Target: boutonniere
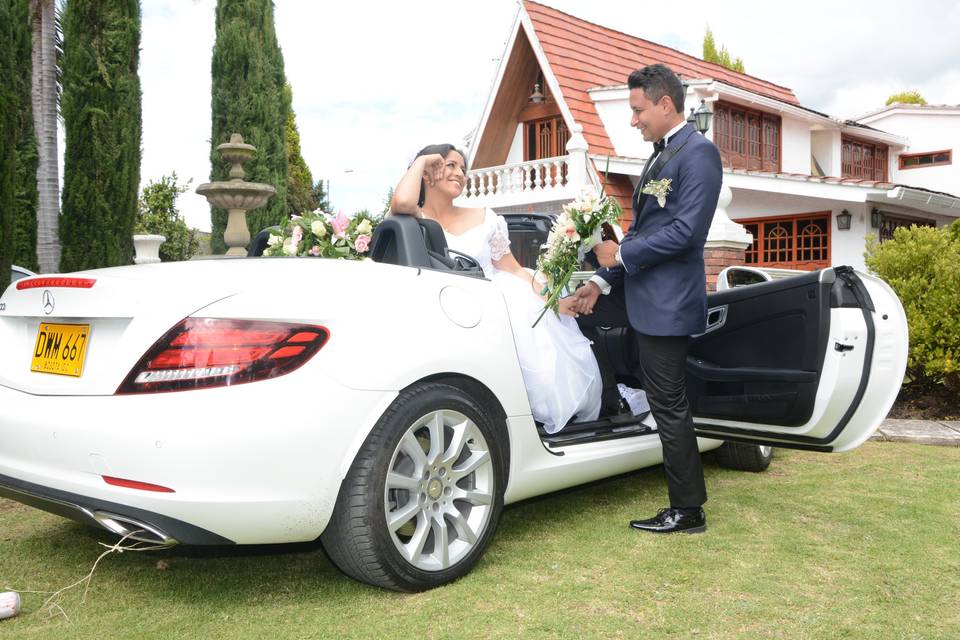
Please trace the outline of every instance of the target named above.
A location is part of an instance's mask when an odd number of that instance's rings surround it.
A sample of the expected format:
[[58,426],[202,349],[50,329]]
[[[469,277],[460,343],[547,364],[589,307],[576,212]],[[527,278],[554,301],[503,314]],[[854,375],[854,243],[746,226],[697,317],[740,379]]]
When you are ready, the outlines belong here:
[[665,207],[667,195],[671,190],[671,185],[672,179],[668,178],[657,180],[649,180],[643,188],[641,193],[648,195],[652,195],[656,197],[658,203],[661,208]]

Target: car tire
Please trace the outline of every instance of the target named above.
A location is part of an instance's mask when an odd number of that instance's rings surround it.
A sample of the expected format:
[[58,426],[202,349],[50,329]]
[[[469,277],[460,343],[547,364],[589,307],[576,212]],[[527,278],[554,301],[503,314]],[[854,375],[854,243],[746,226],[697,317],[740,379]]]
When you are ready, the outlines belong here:
[[347,575],[362,582],[397,591],[419,592],[451,582],[468,573],[483,553],[496,528],[502,511],[506,474],[504,449],[507,445],[503,429],[493,419],[496,414],[458,387],[436,381],[412,386],[401,393],[376,424],[359,451],[341,487],[330,522],[321,536],[321,543],[332,562]]
[[773,457],[773,447],[766,445],[760,445],[736,442],[726,442],[715,450],[716,458],[719,465],[726,468],[752,472],[760,472],[767,469]]

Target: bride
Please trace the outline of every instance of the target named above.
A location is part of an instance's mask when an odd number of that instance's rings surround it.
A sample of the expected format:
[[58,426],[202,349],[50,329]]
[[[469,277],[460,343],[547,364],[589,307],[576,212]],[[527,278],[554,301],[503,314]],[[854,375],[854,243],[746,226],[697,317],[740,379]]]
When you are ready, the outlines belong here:
[[489,209],[457,207],[452,203],[462,192],[465,182],[465,157],[452,144],[430,145],[420,151],[394,190],[390,214],[413,214],[435,220],[443,227],[448,247],[477,259],[486,276],[501,290],[507,305],[522,373],[533,416],[548,433],[556,433],[572,419],[586,421],[597,419],[600,410],[602,385],[599,369],[588,339],[583,336],[575,322],[572,297],[560,300],[560,318],[548,311],[536,327],[531,327],[543,308],[545,301],[538,293],[532,275],[519,264],[511,252],[506,220]]

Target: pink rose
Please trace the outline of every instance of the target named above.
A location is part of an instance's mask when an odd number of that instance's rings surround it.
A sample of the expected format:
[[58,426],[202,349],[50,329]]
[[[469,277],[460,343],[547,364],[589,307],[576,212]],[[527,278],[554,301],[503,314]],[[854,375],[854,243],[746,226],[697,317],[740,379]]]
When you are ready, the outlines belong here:
[[355,247],[356,251],[360,253],[364,253],[368,251],[371,238],[370,236],[365,234],[357,237],[355,241]]
[[344,215],[341,210],[330,222],[331,226],[335,235],[343,236],[349,225],[350,221],[348,217]]
[[315,245],[309,250],[309,254],[312,256],[319,256],[321,252],[321,249],[319,245]]
[[294,245],[299,245],[299,244],[303,237],[303,230],[298,224],[294,226],[291,236]]

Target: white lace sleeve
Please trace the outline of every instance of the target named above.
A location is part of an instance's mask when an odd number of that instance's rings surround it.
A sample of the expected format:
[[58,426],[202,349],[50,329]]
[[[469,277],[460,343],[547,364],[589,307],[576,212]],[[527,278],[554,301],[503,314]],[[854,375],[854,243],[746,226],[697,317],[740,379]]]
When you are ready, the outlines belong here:
[[510,252],[510,242],[506,220],[502,216],[491,213],[494,217],[493,229],[489,238],[489,242],[491,251],[491,259],[495,261],[499,260]]

